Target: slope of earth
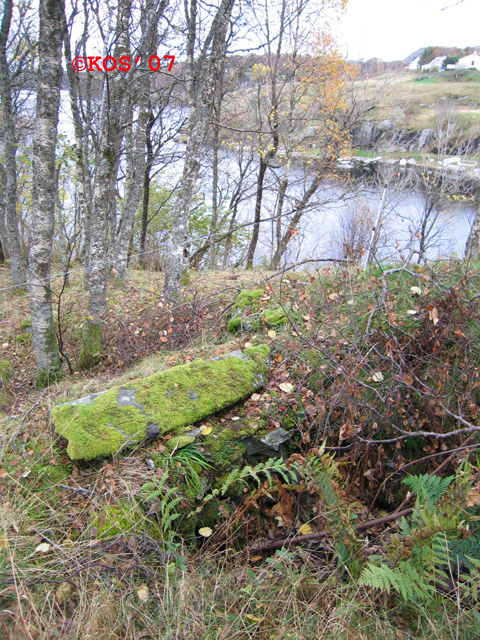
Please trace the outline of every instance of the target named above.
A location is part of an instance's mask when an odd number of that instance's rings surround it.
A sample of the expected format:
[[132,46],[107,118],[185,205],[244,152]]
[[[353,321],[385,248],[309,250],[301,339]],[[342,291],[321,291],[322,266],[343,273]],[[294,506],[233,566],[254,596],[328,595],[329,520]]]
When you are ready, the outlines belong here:
[[[469,559],[477,543],[478,465],[475,458],[480,397],[479,264],[440,263],[432,268],[400,265],[375,267],[365,273],[356,267],[277,275],[258,272],[197,273],[177,309],[163,307],[160,275],[131,271],[125,289],[110,289],[103,362],[90,372],[75,371],[85,299],[81,277],[74,277],[58,305],[64,352],[74,372],[43,392],[34,388],[35,369],[28,329],[28,299],[3,292],[0,325],[3,364],[0,372],[5,414],[0,424],[0,627],[8,638],[133,639],[162,637],[215,639],[240,638],[452,638],[474,638],[478,628],[477,595],[469,586],[477,565],[457,565],[443,577],[439,569],[445,560],[433,544],[445,538]],[[202,357],[206,359],[266,342],[272,351],[271,375],[263,387],[244,401],[197,425],[203,436],[181,449],[156,440],[102,461],[73,462],[49,423],[50,407]],[[243,289],[257,290],[255,313],[273,306],[283,309],[290,322],[274,329],[261,325],[232,337],[225,328],[238,295]],[[281,428],[288,436],[283,445],[255,452],[219,440],[217,450],[207,452],[201,438],[227,429],[268,436]],[[400,480],[411,474],[435,477],[439,482],[416,480],[431,503],[416,500]],[[373,566],[384,581],[373,583],[364,570]],[[227,459],[239,461],[233,472],[221,464]],[[413,568],[410,574],[394,572],[406,563]],[[5,269],[0,286],[8,285]]]

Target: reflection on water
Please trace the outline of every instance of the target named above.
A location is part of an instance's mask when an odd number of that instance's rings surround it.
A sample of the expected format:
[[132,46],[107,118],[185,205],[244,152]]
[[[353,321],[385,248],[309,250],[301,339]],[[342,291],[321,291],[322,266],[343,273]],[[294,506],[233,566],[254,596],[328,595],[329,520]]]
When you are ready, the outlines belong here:
[[[346,180],[325,181],[317,191],[291,239],[284,257],[284,262],[289,263],[315,258],[339,258],[345,255],[345,245],[349,245],[355,258],[355,242],[366,245],[371,235],[372,226],[377,218],[383,190],[363,179]],[[397,261],[419,247],[421,222],[424,211],[425,197],[419,192],[397,193],[394,188],[387,190],[378,231],[376,258]],[[430,259],[454,255],[462,257],[475,213],[475,203],[467,201],[454,202],[446,202],[434,220],[429,220],[425,256]],[[276,216],[280,183],[284,175],[284,168],[268,169],[261,214],[262,221],[255,263],[270,262],[276,245],[277,223]],[[219,207],[224,212],[228,211],[239,175],[238,154],[222,148],[219,167]],[[301,166],[290,167],[290,184],[286,196],[281,229],[282,234],[287,231],[289,222],[311,178]],[[241,224],[253,221],[258,163],[254,160],[247,171],[242,196],[238,205],[237,222]],[[161,151],[167,155],[172,153],[171,160],[161,172],[160,179],[165,186],[171,187],[176,184],[181,174],[183,160],[179,160],[186,147],[171,140]],[[198,191],[203,194],[207,206],[211,206],[212,152],[206,147],[202,160],[202,167],[197,186]],[[68,93],[62,90],[59,130],[74,142],[74,133],[70,110]],[[180,115],[179,109],[172,109],[172,120]],[[232,256],[233,262],[240,256]],[[249,234],[252,227],[246,227]]]

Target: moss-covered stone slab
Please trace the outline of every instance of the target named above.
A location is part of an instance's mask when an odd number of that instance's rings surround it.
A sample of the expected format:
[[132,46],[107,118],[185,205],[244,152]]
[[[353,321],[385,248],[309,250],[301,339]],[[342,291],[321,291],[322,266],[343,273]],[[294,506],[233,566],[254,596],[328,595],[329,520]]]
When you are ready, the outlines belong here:
[[67,451],[71,459],[83,459],[88,460],[117,453],[123,448],[134,446],[147,438],[169,433],[184,432],[184,428],[243,399],[261,387],[267,380],[269,348],[266,344],[231,353],[208,361],[199,359],[144,378],[138,379],[123,387],[117,387],[53,408],[50,414],[56,433],[68,439]]
[[[232,334],[239,330],[246,332],[277,328],[288,323],[289,319],[284,311],[281,307],[269,308],[261,308],[260,299],[264,294],[264,290],[242,290],[236,299],[231,311],[230,318],[227,324],[227,331]],[[290,319],[296,322],[299,320],[298,314],[290,309]]]

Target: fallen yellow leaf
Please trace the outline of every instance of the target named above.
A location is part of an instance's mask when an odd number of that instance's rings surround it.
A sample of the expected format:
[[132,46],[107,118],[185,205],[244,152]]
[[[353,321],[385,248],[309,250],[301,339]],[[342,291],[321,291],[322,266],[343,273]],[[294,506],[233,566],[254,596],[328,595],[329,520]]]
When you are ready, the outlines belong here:
[[258,617],[253,615],[254,614],[246,614],[246,618],[255,622],[261,622],[262,619]]
[[302,535],[306,535],[310,534],[314,532],[311,526],[310,525],[305,523],[306,524],[302,524],[299,529],[299,533]]
[[147,602],[149,597],[149,591],[148,586],[144,583],[143,583],[138,587],[137,592],[138,598],[143,602]]

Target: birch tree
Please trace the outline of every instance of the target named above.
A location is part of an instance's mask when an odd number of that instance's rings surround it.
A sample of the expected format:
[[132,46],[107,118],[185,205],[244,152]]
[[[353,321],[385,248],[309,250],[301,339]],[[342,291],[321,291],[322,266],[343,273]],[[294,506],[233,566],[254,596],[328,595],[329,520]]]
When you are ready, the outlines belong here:
[[39,66],[37,78],[37,91],[36,114],[33,141],[33,186],[32,239],[30,247],[29,266],[30,305],[32,324],[32,338],[37,363],[39,384],[45,384],[59,375],[61,371],[61,365],[52,311],[50,281],[51,256],[55,219],[55,153],[62,72],[61,61],[64,26],[64,0],[40,0],[39,43]]
[[188,269],[189,247],[189,227],[192,198],[200,167],[200,157],[213,107],[216,88],[219,84],[227,48],[227,38],[235,0],[222,0],[215,10],[211,24],[202,42],[199,24],[201,24],[200,5],[196,0],[191,0],[185,3],[187,31],[187,56],[188,76],[187,83],[189,106],[188,138],[185,158],[178,196],[174,208],[173,225],[166,263],[165,272],[164,295],[166,300],[173,300],[179,297],[182,280]]
[[3,137],[5,167],[3,188],[4,192],[4,231],[2,238],[5,243],[10,260],[10,267],[13,284],[22,285],[26,280],[26,273],[24,259],[22,254],[17,214],[17,185],[16,162],[16,131],[13,111],[11,79],[7,57],[7,45],[12,19],[12,0],[5,0],[4,10],[0,33],[0,93],[2,106],[1,110],[4,130]]
[[471,260],[478,261],[480,258],[480,206],[479,206],[467,241],[466,248],[466,258]]
[[[117,228],[116,217],[116,184],[125,127],[128,121],[128,115],[126,109],[129,87],[137,70],[134,63],[129,72],[123,74],[119,71],[105,74],[101,107],[99,141],[98,145],[93,195],[93,204],[89,229],[88,285],[89,295],[89,313],[84,322],[82,334],[82,349],[80,359],[80,366],[87,367],[96,362],[101,355],[103,317],[107,304],[107,242],[109,236],[111,256],[115,257]],[[116,18],[109,17],[110,24],[116,24],[106,41],[107,51],[113,46],[112,56],[118,61],[123,55],[132,55],[132,60],[139,56],[144,59],[155,38],[158,22],[168,6],[170,0],[162,0],[157,4],[152,0],[148,0],[145,8],[148,21],[135,51],[131,52],[130,34],[129,30],[132,20],[132,0],[119,0],[116,11]],[[141,124],[144,147],[146,120],[146,116]],[[127,224],[131,233],[131,224],[127,220]],[[143,176],[143,169],[138,173]],[[133,199],[137,199],[138,191]],[[146,69],[140,69],[143,74]]]
[[[116,254],[115,267],[117,280],[124,283],[126,276],[128,249],[130,244],[133,222],[141,200],[146,166],[145,152],[146,154],[147,131],[151,109],[150,99],[151,85],[151,74],[146,72],[134,88],[130,88],[131,96],[131,103],[127,109],[130,113],[129,120],[126,130],[128,137],[126,148],[126,171],[124,209],[116,242]],[[155,14],[155,5],[153,1],[148,1],[141,19],[142,32],[144,40],[143,53],[146,59],[155,53],[158,45],[158,20],[160,16]],[[138,114],[135,132],[133,130],[133,121],[136,103],[138,107]]]

